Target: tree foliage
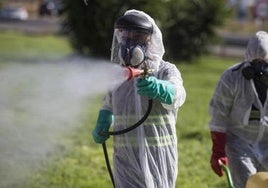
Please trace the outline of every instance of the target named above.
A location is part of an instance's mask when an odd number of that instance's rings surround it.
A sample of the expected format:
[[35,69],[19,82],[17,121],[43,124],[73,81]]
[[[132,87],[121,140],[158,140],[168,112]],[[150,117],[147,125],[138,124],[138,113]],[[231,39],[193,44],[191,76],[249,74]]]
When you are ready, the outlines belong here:
[[198,56],[205,52],[206,52],[206,46],[213,41],[216,35],[215,31],[215,27],[221,25],[226,17],[227,10],[225,8],[225,1],[219,0],[220,1],[210,0],[175,0],[169,1],[167,9],[170,11],[169,12],[167,19],[164,23],[163,27],[165,32],[165,41],[168,46],[167,56],[175,59],[190,60],[194,57]]
[[214,30],[215,26],[220,25],[224,19],[224,10],[223,1],[205,0],[134,0],[130,1],[120,0],[107,0],[103,1],[99,0],[62,0],[63,10],[62,10],[64,19],[63,24],[63,29],[68,35],[73,48],[78,52],[87,55],[96,56],[109,57],[112,38],[114,21],[128,9],[135,9],[144,11],[154,18],[162,31],[166,50],[166,55],[171,58],[178,59],[190,59],[201,54],[214,35]]
[[109,7],[118,7],[116,0],[112,0],[108,3],[105,1],[92,0],[88,1],[78,0],[79,1],[67,0],[63,0],[63,9],[62,11],[65,17],[64,16],[63,26],[64,32],[68,33],[69,38],[72,45],[74,49],[80,53],[85,54],[92,54],[98,56],[107,56],[109,53],[110,44],[109,40],[112,36],[113,26],[113,21],[117,16],[117,10]]

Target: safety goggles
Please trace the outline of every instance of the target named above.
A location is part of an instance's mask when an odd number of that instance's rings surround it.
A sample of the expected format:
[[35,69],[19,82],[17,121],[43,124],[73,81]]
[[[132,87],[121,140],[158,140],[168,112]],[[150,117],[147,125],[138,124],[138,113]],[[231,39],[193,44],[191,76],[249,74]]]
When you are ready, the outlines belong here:
[[140,45],[144,45],[145,44],[150,40],[151,34],[145,32],[141,30],[137,30],[129,29],[130,30],[119,28],[121,29],[116,29],[116,33],[119,44],[120,43],[124,45],[128,45],[126,44],[130,42],[133,43]]

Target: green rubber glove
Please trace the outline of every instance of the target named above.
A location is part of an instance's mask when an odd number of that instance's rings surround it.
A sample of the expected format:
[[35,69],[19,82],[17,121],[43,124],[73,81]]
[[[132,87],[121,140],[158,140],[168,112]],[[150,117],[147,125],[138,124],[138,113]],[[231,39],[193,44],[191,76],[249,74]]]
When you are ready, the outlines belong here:
[[156,79],[158,78],[151,76],[143,79],[144,78],[139,78],[136,85],[138,89],[138,94],[145,96],[147,96],[152,99],[157,99],[166,104],[172,104],[174,100],[175,90],[175,85],[168,81]]
[[[109,137],[109,134],[105,135],[105,132],[109,132],[108,131],[113,121],[113,116],[112,112],[111,112],[107,110],[100,110],[95,129],[93,130],[92,135],[94,139],[95,142],[101,144],[105,142]],[[100,134],[103,132],[104,132],[104,134]]]

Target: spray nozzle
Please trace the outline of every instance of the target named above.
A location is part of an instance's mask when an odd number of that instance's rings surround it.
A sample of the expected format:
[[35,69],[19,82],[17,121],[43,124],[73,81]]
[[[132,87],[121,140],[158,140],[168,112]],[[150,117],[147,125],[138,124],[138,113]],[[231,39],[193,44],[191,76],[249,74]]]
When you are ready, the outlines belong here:
[[144,68],[140,69],[134,68],[127,66],[125,70],[125,78],[126,76],[127,80],[130,80],[136,77],[140,76],[144,78],[153,73],[154,70],[153,69],[149,69],[145,66]]

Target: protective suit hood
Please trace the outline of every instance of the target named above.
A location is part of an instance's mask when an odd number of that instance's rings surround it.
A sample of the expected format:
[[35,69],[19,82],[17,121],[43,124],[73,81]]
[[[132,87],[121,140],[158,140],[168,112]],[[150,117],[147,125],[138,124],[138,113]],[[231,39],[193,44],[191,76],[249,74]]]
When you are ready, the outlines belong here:
[[[148,58],[149,59],[144,62],[148,68],[153,69],[158,72],[159,66],[165,51],[162,39],[162,34],[160,30],[156,24],[153,18],[152,18],[147,14],[144,12],[133,9],[131,10],[126,11],[124,15],[131,15],[145,17],[150,21],[153,26],[153,29],[150,41],[148,43],[145,54]],[[111,60],[113,63],[122,64],[118,55],[119,49],[120,48],[117,36],[118,36],[117,30],[115,29],[113,37],[113,39],[111,51]],[[144,65],[139,65],[142,66]]]
[[245,54],[245,60],[246,62],[250,62],[255,59],[262,59],[268,62],[268,33],[264,31],[259,31],[249,40]]

